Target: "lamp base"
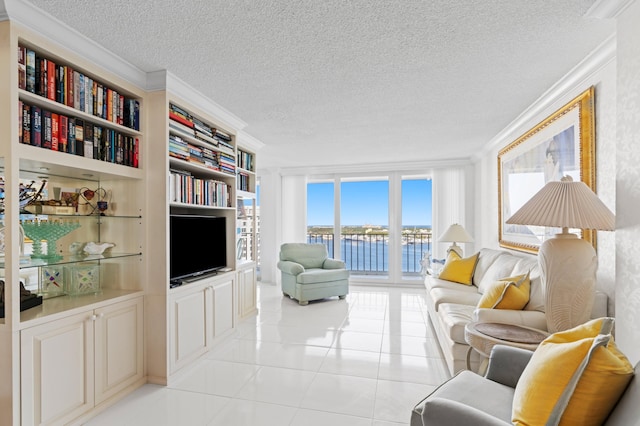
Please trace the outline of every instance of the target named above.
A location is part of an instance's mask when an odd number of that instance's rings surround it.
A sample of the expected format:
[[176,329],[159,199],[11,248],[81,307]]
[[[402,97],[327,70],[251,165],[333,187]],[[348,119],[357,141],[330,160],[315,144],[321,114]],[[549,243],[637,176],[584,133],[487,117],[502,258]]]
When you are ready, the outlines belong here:
[[543,242],[538,252],[545,303],[545,310],[548,332],[553,333],[569,329],[589,321],[594,302],[597,264],[597,255],[592,245],[574,234],[563,233]]

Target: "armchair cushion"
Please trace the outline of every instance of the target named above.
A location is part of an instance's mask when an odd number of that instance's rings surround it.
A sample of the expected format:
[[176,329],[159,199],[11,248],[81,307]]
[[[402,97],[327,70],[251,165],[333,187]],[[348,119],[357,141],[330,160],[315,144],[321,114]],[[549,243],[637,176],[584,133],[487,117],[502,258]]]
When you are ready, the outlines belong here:
[[290,243],[286,243],[281,245],[280,254],[280,261],[292,261],[301,264],[305,269],[314,268],[322,268],[324,262],[328,257],[327,247],[322,244]]
[[346,263],[342,261],[337,259],[327,258],[324,262],[322,268],[325,269],[346,269]]
[[349,271],[345,269],[308,269],[304,272],[300,273],[297,277],[297,283],[302,284],[312,284],[326,282],[336,281],[348,279],[349,275]]

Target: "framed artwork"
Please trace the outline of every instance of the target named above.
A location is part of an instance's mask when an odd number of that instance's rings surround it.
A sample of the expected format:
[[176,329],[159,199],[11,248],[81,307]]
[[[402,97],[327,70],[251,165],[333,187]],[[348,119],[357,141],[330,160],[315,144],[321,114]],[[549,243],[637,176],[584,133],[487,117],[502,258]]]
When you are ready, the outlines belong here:
[[[564,176],[569,175],[576,181],[582,181],[595,192],[595,139],[594,88],[591,87],[501,150],[498,155],[499,244],[503,247],[537,254],[541,242],[561,231],[555,228],[506,224],[508,219],[549,181],[558,181]],[[595,233],[591,231],[571,230],[590,242],[595,245]]]

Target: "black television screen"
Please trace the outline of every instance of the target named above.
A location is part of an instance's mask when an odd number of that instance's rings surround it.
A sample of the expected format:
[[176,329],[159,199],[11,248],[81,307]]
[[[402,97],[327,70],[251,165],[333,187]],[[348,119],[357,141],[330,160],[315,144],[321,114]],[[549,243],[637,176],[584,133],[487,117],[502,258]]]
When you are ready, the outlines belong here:
[[226,267],[227,263],[226,252],[226,217],[186,215],[170,215],[170,279],[172,284],[200,276],[217,270]]

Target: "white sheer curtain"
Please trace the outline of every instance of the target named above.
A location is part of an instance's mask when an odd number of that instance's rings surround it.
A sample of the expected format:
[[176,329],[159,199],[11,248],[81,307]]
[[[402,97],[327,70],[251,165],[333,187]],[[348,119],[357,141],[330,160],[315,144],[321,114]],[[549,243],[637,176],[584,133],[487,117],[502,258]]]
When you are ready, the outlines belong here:
[[[438,243],[438,239],[447,229],[451,224],[456,223],[462,225],[473,237],[472,222],[466,220],[466,177],[464,168],[434,169],[433,173],[432,188],[432,202],[433,208],[432,225],[433,239],[434,240],[432,257],[440,260],[446,256],[446,251],[451,243]],[[465,256],[469,253],[467,249],[468,244],[462,244]]]
[[297,242],[302,243],[306,242],[307,226],[307,197],[306,193],[307,187],[307,176],[292,175],[290,176],[282,176],[282,242]]

